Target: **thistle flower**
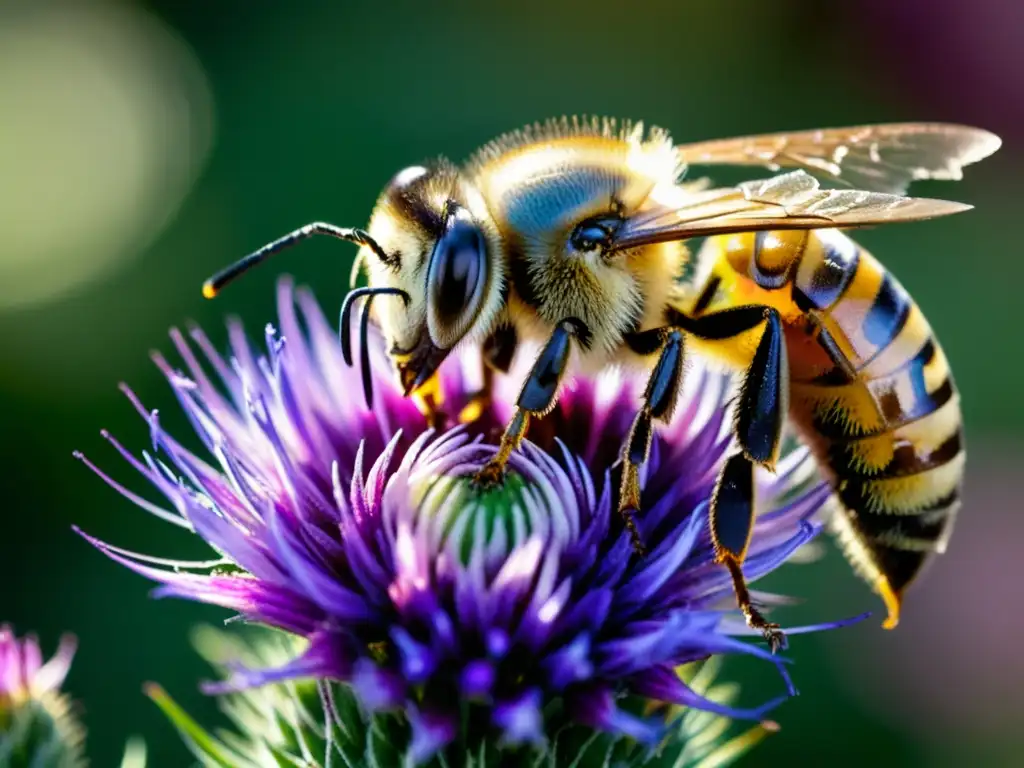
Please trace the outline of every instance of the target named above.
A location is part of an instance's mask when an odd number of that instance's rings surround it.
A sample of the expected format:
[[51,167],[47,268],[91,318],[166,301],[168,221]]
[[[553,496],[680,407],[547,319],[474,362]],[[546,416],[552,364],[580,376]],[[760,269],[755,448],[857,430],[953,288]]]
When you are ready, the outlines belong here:
[[67,674],[75,652],[76,642],[70,635],[63,637],[54,656],[44,664],[39,642],[33,635],[18,639],[9,625],[0,625],[0,766],[54,766],[58,768],[71,768],[82,765],[82,746],[84,731],[73,715],[71,702],[59,690]]
[[[343,680],[369,713],[399,711],[409,730],[408,758],[415,763],[489,739],[508,748],[547,745],[561,721],[656,746],[670,729],[664,714],[627,707],[631,697],[757,721],[793,691],[781,658],[737,637],[749,633],[733,608],[729,575],[715,563],[707,531],[708,498],[731,441],[723,380],[692,370],[674,423],[659,431],[642,478],[642,515],[638,524],[650,554],[637,558],[615,510],[615,458],[636,408],[641,381],[613,372],[574,381],[510,464],[512,471],[503,488],[480,495],[469,477],[494,454],[493,434],[510,415],[514,376],[474,424],[434,432],[411,399],[401,397],[379,343],[370,350],[378,406],[366,410],[357,374],[344,366],[338,343],[311,294],[282,281],[278,294],[281,335],[268,325],[266,354],[257,356],[238,322],[230,325],[231,359],[225,360],[201,332],[171,334],[188,373],[155,356],[214,464],[206,462],[162,430],[157,419],[127,387],[126,394],[150,425],[153,450],[137,458],[110,437],[112,444],[171,503],[173,510],[157,506],[120,485],[87,461],[107,482],[145,510],[201,536],[219,554],[215,561],[188,563],[143,556],[85,536],[106,555],[160,584],[155,593],[224,606],[247,621],[275,627],[306,639],[304,652],[278,667],[237,667],[227,681],[206,686],[215,693],[295,679]],[[745,570],[751,581],[773,570],[818,533],[817,515],[830,495],[802,452],[788,454],[776,474],[759,476],[761,508]],[[676,673],[678,666],[719,654],[747,654],[777,666],[788,690],[772,702],[749,708],[727,706],[702,695]],[[441,375],[446,411],[458,414],[473,390],[468,352]],[[210,379],[193,348],[200,348],[221,386]],[[787,629],[789,635],[839,624]]]
[[[322,766],[331,764],[331,749],[341,758],[341,765],[365,768],[385,768],[400,763],[401,747],[407,736],[400,717],[392,713],[376,713],[367,724],[350,687],[322,681],[294,680],[241,690],[219,698],[220,707],[235,728],[212,735],[187,714],[158,685],[147,686],[147,692],[172,721],[202,764],[217,768],[228,766],[255,768],[294,764]],[[532,766],[569,765],[614,765],[623,768],[651,768],[658,766],[709,768],[726,765],[774,730],[774,722],[761,723],[731,738],[723,738],[729,727],[729,718],[695,709],[662,708],[658,711],[671,721],[670,736],[656,756],[636,743],[578,726],[564,726],[555,733],[549,754],[535,755]],[[297,637],[269,631],[248,631],[245,636],[203,626],[194,635],[194,646],[220,675],[229,675],[239,661],[255,666],[279,665],[300,654],[306,642]],[[691,689],[724,706],[734,699],[739,686],[715,682],[720,657],[705,662],[689,664],[678,671]],[[483,745],[465,761],[476,768],[492,768],[510,764],[500,760],[509,756]]]

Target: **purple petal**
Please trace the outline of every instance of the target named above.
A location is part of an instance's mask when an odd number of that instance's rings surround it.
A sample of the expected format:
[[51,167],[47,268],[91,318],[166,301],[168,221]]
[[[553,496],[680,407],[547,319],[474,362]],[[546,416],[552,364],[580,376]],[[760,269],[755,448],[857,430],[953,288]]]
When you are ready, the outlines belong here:
[[753,709],[735,708],[715,702],[697,693],[683,682],[670,667],[653,667],[635,676],[630,682],[630,689],[638,695],[681,706],[691,707],[739,720],[761,720],[773,709],[790,697],[781,696]]
[[490,694],[496,678],[496,672],[493,664],[485,660],[475,660],[467,663],[463,669],[460,678],[460,689],[466,697],[471,699],[484,697]]
[[428,679],[435,670],[440,660],[430,648],[414,639],[408,631],[403,627],[398,626],[391,629],[391,637],[398,649],[404,676],[413,684],[421,683]]
[[80,452],[76,451],[73,456],[84,464],[105,483],[131,502],[153,515],[174,525],[188,529],[189,523],[179,515],[149,502],[126,488],[101,470]]
[[594,666],[591,660],[591,641],[589,635],[584,634],[577,637],[569,644],[549,654],[542,663],[542,668],[546,675],[548,684],[554,691],[560,691],[571,685],[588,679],[593,675]]
[[109,557],[139,574],[162,584],[153,594],[157,597],[177,597],[233,609],[251,620],[259,620],[297,634],[307,635],[312,632],[322,614],[319,609],[289,589],[242,576],[211,576],[167,571],[143,565],[115,551],[103,542],[75,528],[75,531]]
[[376,617],[376,612],[359,593],[347,588],[327,572],[306,553],[301,551],[305,546],[284,523],[281,516],[272,510],[269,514],[271,531],[275,538],[277,552],[304,593],[311,596],[324,612],[342,621],[370,621]]
[[412,730],[412,737],[410,747],[410,756],[413,762],[417,764],[425,762],[455,739],[458,729],[458,719],[455,714],[433,710],[411,707],[408,713],[409,720]]
[[511,644],[508,635],[502,629],[497,628],[487,631],[485,640],[487,651],[489,656],[494,659],[500,659],[508,652]]
[[582,632],[594,633],[606,622],[615,594],[611,588],[598,588],[585,592],[568,610],[559,621],[558,632],[565,635],[572,635]]
[[543,719],[541,713],[542,696],[539,688],[532,688],[523,692],[511,700],[497,702],[493,708],[492,722],[503,731],[503,737],[509,744],[538,743],[543,742]]
[[304,653],[292,661],[279,667],[264,669],[250,669],[236,666],[227,680],[204,683],[201,687],[205,693],[216,695],[291,679],[326,679],[347,680],[351,676],[353,660],[345,648],[345,643],[338,634],[326,632],[317,632],[310,636],[310,645]]
[[35,695],[55,691],[62,685],[68,673],[77,648],[77,639],[71,635],[63,635],[60,640],[58,649],[49,660],[35,671],[31,681],[31,686]]
[[[752,551],[743,566],[743,571],[748,582],[752,582],[781,565],[794,552],[812,539],[819,532],[819,527],[803,522],[798,533],[788,538],[782,543],[762,551]],[[670,582],[671,589],[700,598],[716,590],[724,590],[730,587],[731,583],[727,570],[719,564],[710,561],[687,570],[680,571]]]
[[608,688],[594,686],[579,691],[570,696],[567,702],[570,714],[576,721],[593,728],[627,736],[643,744],[654,745],[660,740],[666,728],[666,722],[658,718],[641,718],[619,709],[615,704],[613,693]]
[[[785,635],[796,635],[838,629],[855,624],[870,618],[872,612],[866,612],[856,616],[834,621],[794,627],[784,627]],[[743,636],[762,636],[760,630],[752,629],[742,622],[724,619],[720,626],[721,631],[730,635]]]
[[398,708],[406,700],[406,687],[404,679],[393,670],[382,668],[370,659],[364,657],[357,660],[353,666],[350,683],[362,704],[368,711],[373,712]]
[[642,561],[642,565],[631,579],[618,592],[617,609],[621,611],[623,606],[637,606],[649,602],[654,594],[676,573],[683,562],[689,555],[698,534],[705,524],[704,516],[694,514],[678,534],[662,543],[659,547]]

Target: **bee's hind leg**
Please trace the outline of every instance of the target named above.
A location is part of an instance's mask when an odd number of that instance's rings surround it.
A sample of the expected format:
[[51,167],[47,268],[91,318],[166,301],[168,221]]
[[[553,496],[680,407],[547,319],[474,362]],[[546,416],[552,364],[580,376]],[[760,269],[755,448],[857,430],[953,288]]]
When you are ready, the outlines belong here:
[[[742,378],[736,409],[734,432],[742,450],[753,462],[773,470],[780,450],[782,431],[788,411],[789,373],[782,319],[774,308],[757,305],[746,305],[706,314],[694,319],[676,312],[671,314],[673,325],[682,328],[685,332],[708,341],[743,344],[756,340],[756,348],[750,363]],[[753,340],[743,338],[748,334],[757,334]]]
[[727,568],[731,576],[738,604],[750,627],[761,631],[773,652],[785,646],[785,637],[776,624],[769,623],[753,605],[741,567],[747,553],[755,517],[754,481],[753,476],[755,463],[774,470],[780,448],[782,429],[788,410],[788,365],[781,318],[774,308],[748,305],[692,318],[682,317],[678,320],[685,330],[704,339],[726,341],[757,332],[755,353],[743,377],[737,403],[734,431],[741,450],[730,457],[720,473],[710,506],[710,528],[717,561]]
[[642,344],[644,334],[656,334],[661,350],[658,360],[649,378],[643,398],[643,405],[636,417],[623,447],[622,458],[622,476],[620,488],[619,510],[637,553],[642,555],[645,550],[635,519],[640,507],[639,469],[648,460],[653,433],[653,420],[669,422],[677,399],[683,366],[683,339],[680,330],[659,329],[634,335],[634,338]]
[[567,319],[558,324],[530,371],[519,395],[514,413],[502,436],[498,452],[476,475],[474,479],[479,486],[488,487],[500,484],[503,480],[507,463],[512,454],[519,446],[526,433],[532,416],[540,417],[549,412],[555,403],[560,383],[568,365],[572,339],[586,338],[590,332],[580,320]]
[[726,566],[730,574],[739,607],[743,613],[748,626],[761,631],[773,653],[787,644],[778,624],[768,622],[753,604],[741,567],[749,546],[755,515],[753,471],[754,467],[749,458],[739,451],[728,459],[719,476],[712,500],[710,516],[710,526],[716,561]]

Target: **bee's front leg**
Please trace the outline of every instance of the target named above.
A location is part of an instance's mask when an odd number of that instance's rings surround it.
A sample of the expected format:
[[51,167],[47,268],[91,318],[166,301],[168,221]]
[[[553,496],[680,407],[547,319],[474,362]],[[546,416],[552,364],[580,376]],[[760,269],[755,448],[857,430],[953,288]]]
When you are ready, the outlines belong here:
[[634,518],[640,507],[639,469],[648,460],[653,434],[653,420],[669,422],[676,402],[683,369],[683,337],[678,329],[658,329],[634,335],[639,342],[644,335],[654,334],[661,349],[658,360],[649,378],[643,398],[643,404],[634,421],[623,447],[622,460],[623,465],[620,491],[619,512],[631,536],[634,548],[638,554],[644,554],[644,546]]
[[518,398],[515,411],[502,436],[498,452],[475,476],[475,482],[482,487],[497,485],[503,481],[506,465],[513,452],[518,448],[527,431],[531,417],[546,415],[555,404],[559,386],[568,364],[572,338],[589,335],[586,326],[580,321],[573,318],[559,323],[531,369]]

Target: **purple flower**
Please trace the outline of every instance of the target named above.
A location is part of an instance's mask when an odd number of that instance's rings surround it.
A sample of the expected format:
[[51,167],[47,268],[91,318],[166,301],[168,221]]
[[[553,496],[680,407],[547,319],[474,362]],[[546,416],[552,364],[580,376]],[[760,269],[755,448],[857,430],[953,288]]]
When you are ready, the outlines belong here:
[[55,654],[45,662],[37,639],[31,635],[18,639],[9,625],[0,625],[0,766],[58,766],[73,768],[84,765],[82,754],[84,731],[74,715],[72,703],[60,691],[75,653],[76,641],[70,634],[63,637]]
[[76,648],[76,641],[70,634],[63,637],[56,653],[44,663],[38,640],[32,635],[18,639],[10,625],[0,625],[0,710],[7,710],[31,699],[40,699],[59,690],[69,670]]
[[[465,703],[473,702],[503,743],[537,743],[545,739],[547,705],[554,701],[576,722],[654,744],[665,730],[664,717],[646,717],[620,705],[628,694],[744,719],[760,719],[783,698],[747,710],[716,704],[688,687],[675,671],[679,664],[733,652],[758,657],[784,671],[785,660],[737,636],[750,634],[735,610],[728,573],[714,562],[707,529],[708,496],[731,441],[724,380],[691,369],[677,416],[657,436],[643,476],[643,513],[637,523],[650,552],[637,558],[614,507],[616,457],[637,405],[641,381],[612,371],[568,385],[554,413],[536,423],[503,488],[479,495],[469,477],[494,454],[493,436],[508,417],[518,377],[503,382],[493,406],[471,425],[434,432],[411,399],[403,398],[379,344],[371,349],[377,406],[366,410],[357,372],[345,367],[335,335],[311,295],[282,281],[279,290],[280,335],[268,326],[265,354],[256,354],[237,323],[230,326],[231,355],[225,360],[201,332],[171,334],[188,372],[155,358],[213,461],[202,459],[171,437],[131,391],[124,390],[151,427],[153,450],[136,457],[109,438],[126,459],[167,499],[173,510],[157,506],[93,470],[140,507],[203,538],[218,554],[214,561],[190,563],[146,557],[85,536],[111,558],[162,585],[155,592],[231,608],[247,621],[271,625],[307,639],[306,651],[282,667],[238,668],[222,688],[237,689],[294,677],[347,681],[368,711],[402,710],[412,727],[412,758],[423,760],[458,737]],[[788,455],[775,475],[759,476],[760,512],[745,570],[752,581],[773,570],[818,533],[816,515],[830,495],[802,452]],[[473,352],[468,351],[441,372],[446,412],[458,414],[472,391]],[[790,635],[823,627],[787,628]]]

